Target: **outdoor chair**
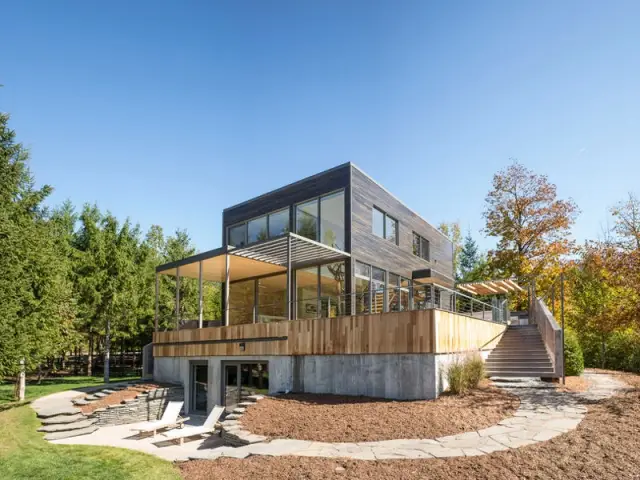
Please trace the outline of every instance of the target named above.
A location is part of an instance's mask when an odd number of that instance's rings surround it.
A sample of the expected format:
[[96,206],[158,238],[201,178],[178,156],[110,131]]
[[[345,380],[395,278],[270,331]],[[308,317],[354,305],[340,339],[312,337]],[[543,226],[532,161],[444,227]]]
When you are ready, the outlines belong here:
[[179,413],[183,406],[184,402],[180,401],[170,401],[167,406],[161,418],[162,419],[145,422],[132,429],[134,431],[138,431],[140,434],[152,432],[154,437],[155,437],[158,430],[170,428],[181,428],[184,426],[184,422],[190,418],[188,417],[180,417]]
[[163,436],[170,440],[179,440],[179,444],[183,445],[185,437],[186,438],[207,434],[211,434],[215,430],[217,423],[225,409],[223,406],[214,406],[214,407],[201,426],[186,426],[180,429],[175,429],[162,433]]

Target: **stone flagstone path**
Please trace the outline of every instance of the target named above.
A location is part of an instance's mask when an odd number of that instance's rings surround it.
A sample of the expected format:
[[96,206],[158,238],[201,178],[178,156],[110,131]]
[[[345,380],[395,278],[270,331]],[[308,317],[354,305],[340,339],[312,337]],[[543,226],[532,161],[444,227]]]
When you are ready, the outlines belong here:
[[464,456],[477,456],[517,448],[547,440],[575,429],[582,420],[587,410],[586,403],[610,397],[617,391],[626,388],[624,384],[605,374],[585,374],[591,385],[587,392],[581,394],[558,392],[547,383],[529,379],[522,381],[499,381],[495,384],[518,396],[521,402],[518,410],[510,417],[489,428],[432,439],[404,439],[357,443],[333,443],[286,439],[277,439],[236,448],[226,446],[200,451],[189,457],[193,459],[213,459],[221,457],[246,458],[251,455],[333,457],[370,460],[437,458]]

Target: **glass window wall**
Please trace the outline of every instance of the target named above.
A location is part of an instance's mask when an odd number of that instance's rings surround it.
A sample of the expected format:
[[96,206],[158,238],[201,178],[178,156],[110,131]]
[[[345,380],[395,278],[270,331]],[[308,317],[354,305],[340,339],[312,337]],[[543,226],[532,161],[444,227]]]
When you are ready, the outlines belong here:
[[400,310],[400,297],[399,282],[400,278],[397,274],[389,273],[388,278],[389,278],[388,285],[388,311],[393,312]]
[[372,284],[371,286],[373,294],[372,299],[371,313],[382,313],[384,310],[384,301],[385,279],[385,274],[384,270],[379,269],[375,267],[372,267]]
[[386,225],[385,226],[385,238],[390,241],[396,244],[398,243],[397,232],[397,221],[393,218],[387,215],[385,218]]
[[355,271],[355,292],[356,314],[367,313],[370,311],[369,304],[370,298],[371,268],[369,265],[358,262],[356,262]]
[[296,233],[304,237],[317,241],[318,239],[318,200],[316,199],[296,206]]
[[383,212],[374,207],[372,210],[372,230],[374,234],[384,239],[384,225],[385,227],[384,216],[385,216]]
[[277,321],[287,320],[286,299],[286,274],[273,276],[258,279],[258,323],[267,323]]
[[248,221],[248,243],[252,243],[260,241],[267,240],[268,236],[267,227],[267,218],[268,217],[264,216]]
[[242,224],[230,227],[228,231],[228,244],[237,247],[241,247],[247,244],[246,235],[246,224],[242,222]]
[[321,306],[322,310],[321,317],[334,317],[346,314],[345,301],[345,262],[337,262],[335,263],[327,264],[320,266],[320,288]]
[[229,325],[237,325],[253,323],[255,299],[255,283],[253,279],[246,281],[236,282],[229,284]]
[[310,267],[308,268],[296,270],[296,293],[297,319],[312,318],[317,318],[318,314],[318,267]]
[[269,237],[271,238],[279,236],[285,234],[289,232],[289,209],[288,208],[269,214]]
[[341,191],[327,196],[321,197],[320,202],[320,225],[321,243],[340,250],[344,250],[345,232],[345,227],[344,192]]

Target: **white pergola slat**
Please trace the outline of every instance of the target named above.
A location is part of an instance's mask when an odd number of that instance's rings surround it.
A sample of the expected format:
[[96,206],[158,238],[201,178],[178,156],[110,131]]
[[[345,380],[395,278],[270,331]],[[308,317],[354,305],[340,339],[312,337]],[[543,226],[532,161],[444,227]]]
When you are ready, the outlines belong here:
[[455,285],[458,289],[477,295],[492,295],[505,294],[517,291],[525,291],[512,279],[500,279],[496,280],[493,280],[477,282],[468,282]]

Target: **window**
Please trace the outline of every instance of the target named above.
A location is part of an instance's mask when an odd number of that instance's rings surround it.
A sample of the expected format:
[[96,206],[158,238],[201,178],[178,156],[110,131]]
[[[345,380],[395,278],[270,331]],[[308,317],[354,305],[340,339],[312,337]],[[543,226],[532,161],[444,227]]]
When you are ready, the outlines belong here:
[[282,274],[258,279],[258,323],[266,323],[283,320],[287,320],[286,295],[286,274]]
[[289,208],[288,208],[269,214],[269,237],[271,238],[279,236],[285,234],[289,232]]
[[369,308],[371,269],[369,265],[356,261],[355,270],[355,287],[356,293],[355,297],[356,309],[356,313],[369,313]]
[[329,246],[340,250],[344,250],[345,227],[344,191],[334,193],[320,198],[320,239],[322,243]]
[[304,237],[317,241],[318,239],[318,200],[316,199],[296,206],[296,233]]
[[428,261],[429,259],[429,241],[414,232],[413,235],[413,254],[422,258]]
[[397,274],[389,273],[388,278],[388,311],[392,312],[400,310],[400,295],[399,284],[400,278]]
[[379,237],[384,238],[398,245],[398,221],[375,207],[372,208],[372,232]]
[[238,225],[230,227],[228,231],[228,244],[237,247],[245,246],[247,242],[246,237],[246,225],[247,224],[243,223]]
[[385,281],[385,271],[375,267],[372,267],[372,283],[371,285],[373,293],[372,300],[371,313],[382,313],[384,310],[384,303]]
[[372,230],[374,234],[384,239],[384,213],[376,208],[374,207],[372,211]]
[[297,314],[297,319],[314,318],[318,318],[318,270],[316,266],[307,268],[296,270],[296,292]]
[[256,219],[250,220],[248,223],[248,243],[253,243],[259,241],[265,240],[268,238],[267,229],[267,217],[263,216]]
[[321,308],[321,317],[326,318],[330,318],[346,314],[346,304],[344,295],[345,291],[345,262],[337,262],[335,263],[327,264],[320,266],[320,286]]
[[247,281],[236,282],[229,284],[229,325],[236,325],[253,323],[254,319],[255,291],[255,284],[252,279]]
[[402,277],[400,279],[400,311],[406,311],[410,309],[411,292],[412,280]]

